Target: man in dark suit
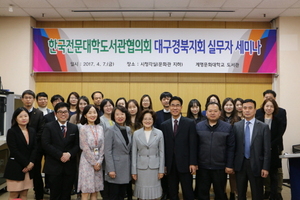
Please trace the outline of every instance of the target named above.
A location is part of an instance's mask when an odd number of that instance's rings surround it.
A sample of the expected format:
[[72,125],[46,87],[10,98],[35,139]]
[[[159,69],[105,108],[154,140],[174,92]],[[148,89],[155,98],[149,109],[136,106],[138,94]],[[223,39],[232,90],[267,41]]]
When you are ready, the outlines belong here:
[[35,139],[36,137],[37,145],[37,151],[36,156],[35,165],[33,169],[34,178],[33,179],[35,195],[35,199],[39,200],[43,198],[44,190],[43,186],[43,182],[41,174],[41,163],[43,155],[43,152],[41,146],[41,135],[43,131],[44,121],[43,116],[43,112],[33,107],[33,106],[35,99],[35,93],[31,90],[25,90],[22,94],[21,99],[24,108],[28,110],[30,119],[29,123],[29,127],[31,127],[35,130],[36,134]]
[[[169,92],[163,92],[160,96],[160,100],[163,107],[163,109],[156,112],[156,118],[155,122],[154,127],[160,129],[160,125],[165,121],[171,118],[171,114],[169,108],[169,102],[172,97],[172,94]],[[163,193],[161,197],[161,200],[166,200],[169,195],[168,194],[168,185],[167,176],[165,175],[161,180],[161,182]]]
[[183,199],[188,200],[194,200],[194,197],[192,185],[192,174],[196,173],[197,163],[197,141],[196,130],[194,121],[188,118],[181,116],[182,104],[183,100],[179,97],[175,96],[169,100],[170,110],[172,117],[161,124],[161,129],[164,135],[165,145],[165,162],[166,170],[168,177],[168,181],[170,200],[179,200],[178,194],[179,188],[179,183],[181,183],[182,190],[183,194]]
[[[278,113],[274,116],[276,117],[280,120],[283,125],[283,128],[282,137],[287,127],[287,114],[285,109],[279,107],[278,109]],[[278,190],[277,190],[279,197],[279,199],[283,199],[281,194],[283,181],[283,174],[282,167],[281,167],[277,169],[278,173]],[[276,100],[276,92],[272,90],[267,90],[263,92],[263,96],[264,100],[268,99],[272,99]],[[267,199],[269,198],[270,194],[270,181],[266,181],[268,182],[265,182],[265,191],[264,198]],[[283,139],[281,136],[279,143],[279,152],[281,155],[284,148],[283,147]],[[256,118],[264,118],[264,115],[261,109],[258,109],[256,113]]]
[[45,161],[44,172],[48,174],[50,185],[50,200],[67,200],[71,199],[71,193],[76,174],[76,170],[77,166],[76,161],[77,152],[79,151],[79,134],[77,126],[73,124],[67,122],[69,115],[69,105],[63,102],[61,102],[55,105],[54,111],[58,121],[49,122],[45,125],[44,130],[42,136],[42,145],[47,155]]
[[243,101],[243,115],[245,119],[235,123],[233,128],[233,132],[235,136],[236,148],[235,150],[234,167],[236,174],[238,197],[239,200],[247,200],[246,196],[248,181],[250,182],[252,200],[263,200],[263,178],[267,178],[270,165],[270,133],[268,125],[260,121],[255,119],[256,107],[256,102],[251,99],[247,99]]
[[[64,98],[60,95],[59,94],[52,96],[50,101],[51,101],[53,108],[54,108],[57,103],[64,102]],[[52,121],[56,121],[55,113],[53,112],[50,113],[44,116],[45,123],[52,122]]]

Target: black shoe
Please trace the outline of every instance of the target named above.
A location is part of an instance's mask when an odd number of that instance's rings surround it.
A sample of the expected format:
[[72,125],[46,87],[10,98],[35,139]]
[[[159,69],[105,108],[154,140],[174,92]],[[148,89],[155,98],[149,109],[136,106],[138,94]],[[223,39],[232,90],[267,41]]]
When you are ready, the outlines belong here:
[[269,199],[270,197],[270,191],[265,191],[264,195],[264,199]]
[[160,200],[167,200],[167,193],[163,193]]
[[71,192],[71,195],[73,195],[77,194],[74,188]]
[[44,188],[43,190],[44,194],[50,195],[50,188]]

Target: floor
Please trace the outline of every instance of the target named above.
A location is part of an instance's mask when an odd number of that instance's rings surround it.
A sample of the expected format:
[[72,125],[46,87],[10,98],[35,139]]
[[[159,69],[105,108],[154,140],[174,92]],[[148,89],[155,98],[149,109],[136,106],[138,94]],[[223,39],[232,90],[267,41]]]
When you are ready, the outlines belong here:
[[[289,186],[288,184],[284,184],[282,194],[284,200],[289,200],[291,199],[291,195]],[[8,199],[10,193],[2,191],[0,193],[0,199],[3,200]],[[28,194],[28,200],[34,200],[34,191],[31,189]],[[251,195],[249,190],[248,188],[248,192],[247,196],[250,198],[246,198],[250,200],[251,199]],[[72,195],[71,199],[74,200],[78,199],[76,195]],[[45,195],[44,198],[45,200],[49,200],[49,195]],[[229,196],[229,190],[228,185],[230,184],[227,184],[227,193]],[[99,200],[102,199],[100,195],[98,197]],[[213,199],[213,196],[210,198]]]

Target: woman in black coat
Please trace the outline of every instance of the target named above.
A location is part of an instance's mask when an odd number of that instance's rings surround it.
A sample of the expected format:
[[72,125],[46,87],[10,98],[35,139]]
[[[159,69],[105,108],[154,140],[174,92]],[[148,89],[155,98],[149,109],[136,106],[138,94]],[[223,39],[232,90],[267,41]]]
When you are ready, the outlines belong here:
[[257,119],[269,125],[271,136],[271,161],[269,174],[270,184],[270,198],[271,200],[275,200],[279,199],[277,191],[278,181],[278,177],[277,172],[278,168],[281,168],[281,161],[279,157],[281,151],[279,150],[282,139],[283,133],[284,127],[283,129],[283,124],[280,120],[280,119],[276,117],[276,115],[278,111],[278,106],[275,100],[273,99],[266,99],[263,103],[260,109],[264,115],[257,117]]
[[29,115],[28,111],[24,107],[20,107],[13,112],[12,123],[12,127],[8,130],[6,138],[10,153],[6,167],[5,171],[4,176],[7,180],[7,189],[10,193],[9,199],[21,198],[22,200],[27,199],[27,195],[28,189],[33,188],[33,174],[31,170],[34,166],[34,162],[36,155],[37,150],[35,134],[35,130],[29,127],[28,128],[29,119]]

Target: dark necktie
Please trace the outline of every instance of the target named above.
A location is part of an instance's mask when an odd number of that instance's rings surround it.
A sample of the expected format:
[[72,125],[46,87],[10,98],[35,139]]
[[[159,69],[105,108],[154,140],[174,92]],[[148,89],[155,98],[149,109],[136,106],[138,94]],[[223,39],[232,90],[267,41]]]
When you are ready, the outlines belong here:
[[250,122],[248,121],[246,122],[245,135],[245,150],[244,152],[245,158],[249,159],[250,157],[250,143],[251,145],[250,136],[250,128],[249,126]]
[[61,129],[63,136],[64,139],[66,136],[66,128],[64,124],[63,126],[62,124]]
[[178,127],[178,120],[175,119],[174,122],[174,136],[176,136]]

